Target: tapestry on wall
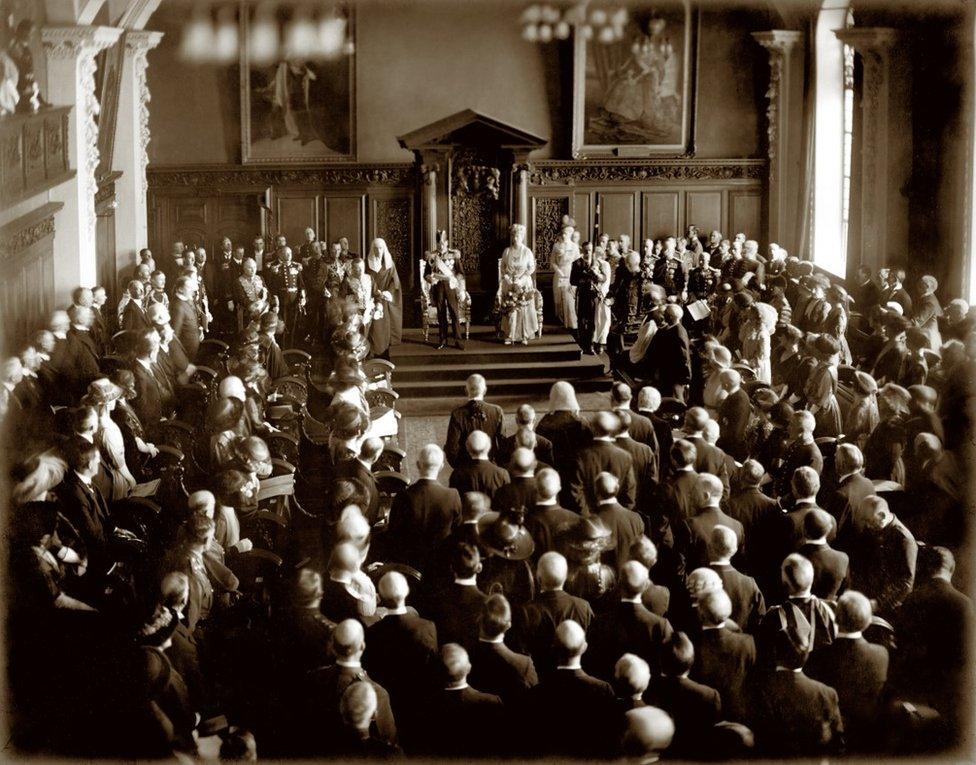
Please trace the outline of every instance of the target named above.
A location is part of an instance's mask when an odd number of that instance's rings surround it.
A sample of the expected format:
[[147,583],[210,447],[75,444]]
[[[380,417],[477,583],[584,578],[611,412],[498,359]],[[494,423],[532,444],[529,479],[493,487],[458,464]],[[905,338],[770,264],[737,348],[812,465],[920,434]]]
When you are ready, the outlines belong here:
[[[264,66],[255,65],[250,56],[249,13],[241,13],[241,63],[242,160],[244,164],[275,163],[313,163],[355,161],[355,60],[354,45],[339,50],[334,57],[315,60],[283,60]],[[354,43],[354,15],[351,7],[340,2],[336,11],[348,24],[348,40]]]
[[574,54],[574,104],[573,157],[654,154],[684,154],[693,152],[695,53],[697,42],[697,16],[692,12],[690,0],[657,0],[632,7],[622,40],[607,43],[576,34]]

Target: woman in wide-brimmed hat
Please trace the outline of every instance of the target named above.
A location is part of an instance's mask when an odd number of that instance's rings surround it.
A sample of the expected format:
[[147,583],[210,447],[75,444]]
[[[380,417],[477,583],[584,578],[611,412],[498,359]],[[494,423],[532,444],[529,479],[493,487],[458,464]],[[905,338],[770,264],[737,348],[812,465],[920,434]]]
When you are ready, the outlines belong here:
[[565,532],[560,541],[569,565],[569,572],[565,587],[567,592],[595,603],[616,587],[616,575],[613,569],[599,561],[602,553],[611,546],[613,540],[611,530],[596,516],[582,516],[579,521]]
[[125,442],[121,430],[112,417],[112,413],[123,394],[123,389],[106,378],[100,378],[90,384],[82,403],[95,409],[98,417],[98,428],[94,437],[102,458],[102,462],[111,482],[110,494],[106,498],[109,502],[127,497],[137,482],[129,469],[126,461]]
[[501,512],[486,512],[478,521],[479,537],[478,542],[484,553],[482,570],[478,578],[479,587],[487,592],[499,588],[513,604],[525,604],[535,596],[534,579],[530,560],[535,550],[535,543],[524,522],[526,509],[519,507]]
[[879,422],[879,415],[877,399],[878,385],[872,376],[858,369],[855,373],[855,379],[853,389],[853,399],[844,422],[844,433],[846,438],[862,449],[869,435],[877,426]]
[[816,419],[816,427],[814,433],[815,437],[837,437],[841,432],[841,413],[837,398],[838,376],[838,367],[841,349],[836,340],[831,335],[819,335],[813,343],[813,349],[818,362],[805,387],[807,406]]

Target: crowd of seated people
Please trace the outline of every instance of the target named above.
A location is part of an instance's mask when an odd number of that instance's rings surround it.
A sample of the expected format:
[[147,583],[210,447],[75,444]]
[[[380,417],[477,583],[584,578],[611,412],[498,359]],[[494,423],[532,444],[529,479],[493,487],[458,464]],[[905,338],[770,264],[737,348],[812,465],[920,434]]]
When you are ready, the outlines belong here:
[[[467,399],[451,413],[445,442],[416,449],[414,482],[404,476],[389,362],[373,361],[363,318],[351,300],[330,337],[328,384],[310,378],[308,354],[280,348],[284,321],[261,296],[237,310],[199,309],[200,279],[185,266],[168,294],[162,281],[128,289],[126,305],[110,316],[101,290],[81,289],[2,371],[4,450],[10,476],[7,658],[13,745],[24,752],[83,757],[271,758],[516,757],[725,759],[905,754],[955,746],[966,735],[968,640],[973,605],[959,587],[967,576],[965,454],[976,342],[968,306],[954,300],[941,318],[929,276],[912,299],[896,269],[852,287],[863,315],[855,317],[841,288],[789,260],[762,270],[734,265],[720,271],[708,314],[690,326],[682,297],[648,308],[637,324],[646,352],[630,363],[626,336],[613,352],[621,376],[598,411],[582,413],[572,384],[556,382],[543,417],[525,403],[510,434],[481,374],[467,380]],[[683,357],[688,378],[674,374],[668,349]]]

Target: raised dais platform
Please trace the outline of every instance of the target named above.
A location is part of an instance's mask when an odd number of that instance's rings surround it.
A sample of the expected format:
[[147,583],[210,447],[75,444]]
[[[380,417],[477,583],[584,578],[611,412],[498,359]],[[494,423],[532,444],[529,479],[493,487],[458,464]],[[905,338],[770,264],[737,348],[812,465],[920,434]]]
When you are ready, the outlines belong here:
[[450,345],[442,350],[435,350],[434,341],[425,344],[421,329],[405,329],[402,343],[392,349],[391,360],[397,365],[393,378],[394,388],[402,398],[463,397],[465,378],[474,373],[482,374],[488,379],[490,397],[507,395],[544,396],[555,381],[570,380],[580,392],[606,389],[608,382],[604,357],[584,355],[568,333],[547,327],[541,338],[532,339],[526,347],[520,344],[507,346],[497,339],[494,328],[489,326],[472,326],[470,339],[465,342],[465,350],[459,350]]

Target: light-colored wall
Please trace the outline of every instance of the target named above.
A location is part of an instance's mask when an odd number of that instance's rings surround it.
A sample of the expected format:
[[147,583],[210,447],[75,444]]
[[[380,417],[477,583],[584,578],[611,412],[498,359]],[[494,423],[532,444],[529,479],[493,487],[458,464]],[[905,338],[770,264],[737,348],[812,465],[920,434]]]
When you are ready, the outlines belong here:
[[[569,44],[541,45],[522,41],[517,20],[521,6],[481,0],[454,3],[414,0],[400,3],[364,3],[357,9],[357,141],[359,162],[411,161],[411,154],[399,148],[395,137],[466,108],[473,108],[547,138],[551,143],[534,156],[568,158],[572,109],[572,57]],[[191,164],[233,164],[240,161],[240,116],[238,67],[195,67],[178,61],[180,24],[186,19],[180,5],[163,3],[148,26],[167,33],[161,46],[149,54],[149,85],[152,92],[150,162],[156,166]],[[764,53],[748,34],[770,26],[765,14],[742,7],[732,10],[707,9],[700,16],[697,155],[705,158],[760,156],[765,105],[762,79],[767,76]]]

